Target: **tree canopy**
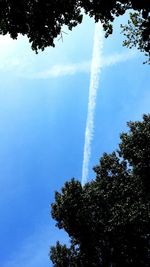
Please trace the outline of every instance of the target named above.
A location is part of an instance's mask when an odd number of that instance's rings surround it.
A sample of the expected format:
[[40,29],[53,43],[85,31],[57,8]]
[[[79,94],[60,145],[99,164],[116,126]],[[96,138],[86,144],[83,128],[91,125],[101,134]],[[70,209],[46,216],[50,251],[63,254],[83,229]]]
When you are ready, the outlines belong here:
[[143,115],[143,121],[132,122],[128,122],[129,132],[120,134],[121,141],[117,150],[110,154],[104,153],[100,160],[99,165],[94,167],[96,178],[82,187],[80,182],[74,179],[65,183],[60,193],[55,192],[55,201],[52,205],[52,216],[56,221],[57,228],[63,229],[68,233],[70,240],[70,247],[58,243],[51,248],[50,255],[54,267],[99,267],[131,267],[135,266],[146,267],[150,266],[150,166],[150,115]]
[[62,32],[62,28],[65,24],[70,30],[77,25],[82,22],[83,16],[83,12],[94,18],[96,22],[101,21],[107,36],[112,33],[113,28],[112,23],[116,17],[123,15],[128,10],[136,11],[136,23],[132,16],[127,27],[124,28],[124,32],[127,38],[125,45],[130,47],[134,45],[138,47],[142,51],[146,52],[146,55],[150,56],[150,14],[149,16],[150,8],[150,4],[149,0],[142,0],[140,1],[134,0],[68,0],[22,0],[0,0],[0,34],[6,35],[8,32],[13,39],[17,38],[18,34],[26,35],[31,43],[32,49],[37,52],[40,48],[42,50],[48,46],[54,46],[54,39]]

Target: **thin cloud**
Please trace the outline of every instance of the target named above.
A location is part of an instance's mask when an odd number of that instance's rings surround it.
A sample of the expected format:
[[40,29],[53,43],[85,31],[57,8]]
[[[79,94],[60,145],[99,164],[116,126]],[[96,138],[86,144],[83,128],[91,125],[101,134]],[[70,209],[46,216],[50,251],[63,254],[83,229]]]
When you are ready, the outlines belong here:
[[100,24],[96,24],[95,28],[94,41],[93,54],[92,58],[91,71],[90,84],[89,91],[89,95],[88,110],[86,126],[85,134],[84,153],[83,157],[82,178],[82,185],[83,185],[87,182],[88,172],[88,168],[90,159],[91,151],[91,144],[93,136],[94,128],[94,120],[95,108],[96,104],[97,90],[99,86],[99,78],[102,67],[102,59],[103,39],[104,39],[103,34],[102,27]]
[[[25,78],[38,79],[58,78],[58,77],[74,75],[81,73],[89,73],[90,71],[91,61],[89,60],[81,62],[64,64],[57,64],[52,66],[48,69],[40,71],[32,72],[34,64],[30,56],[30,62],[28,59],[30,55],[25,55],[21,48],[25,40],[21,37],[16,41],[12,40],[8,35],[4,36],[0,36],[0,56],[1,60],[0,65],[0,70],[7,72],[10,71],[14,71],[18,75]],[[102,66],[103,68],[107,67],[123,62],[133,59],[138,53],[132,50],[127,52],[111,54],[113,55],[104,56],[101,58],[102,62]],[[35,57],[35,55],[32,56]]]
[[82,185],[84,185],[88,180],[89,165],[91,153],[91,143],[93,138],[94,128],[94,120],[95,108],[96,104],[97,90],[99,86],[99,78],[102,68],[109,67],[115,64],[119,64],[119,63],[127,61],[135,57],[138,54],[134,51],[118,54],[120,53],[118,53],[105,57],[102,56],[102,50],[104,41],[102,29],[97,25],[95,29],[94,44],[92,60],[91,69],[90,86],[89,91],[89,95],[88,110],[86,126],[85,135],[84,152],[83,156],[82,173]]
[[32,267],[51,266],[51,263],[49,258],[49,254],[50,244],[52,245],[56,243],[59,234],[59,238],[60,238],[62,243],[66,243],[66,240],[68,240],[67,234],[63,233],[60,237],[60,233],[58,234],[57,236],[57,232],[54,231],[54,225],[51,226],[43,224],[36,228],[32,235],[26,238],[22,243],[19,248],[19,249],[12,253],[12,255],[8,255],[8,260],[6,261],[1,264],[2,267]]
[[136,50],[131,50],[133,51],[129,50],[131,51],[119,53],[115,53],[111,55],[104,57],[102,57],[103,66],[104,68],[107,67],[113,66],[113,65],[125,62],[131,60],[137,56],[137,54]]
[[18,40],[12,40],[9,35],[4,35],[6,36],[0,36],[0,70],[5,72],[9,72],[13,71],[18,74],[25,72],[23,71],[29,68],[29,60],[27,59],[27,55],[25,55],[25,54],[22,47],[24,39],[20,36],[19,36]]
[[88,72],[90,63],[86,61],[86,62],[71,64],[66,64],[55,65],[53,66],[48,70],[33,74],[32,77],[35,78],[45,79],[46,78],[53,77],[55,78],[60,76],[73,75],[77,73],[86,72]]
[[[81,62],[72,64],[58,64],[53,66],[47,70],[42,71],[34,73],[28,75],[28,77],[36,79],[42,79],[55,78],[70,75],[75,75],[79,73],[88,73],[90,72],[90,68],[91,62],[89,61],[83,61],[85,62]],[[116,53],[108,56],[102,57],[101,58],[101,62],[102,68],[109,67],[116,64],[124,62],[130,60],[131,60],[138,54],[134,51],[130,51],[128,52],[120,53]]]
[[10,258],[4,263],[3,263],[2,267],[18,267],[22,266],[27,267],[32,267],[41,266],[45,263],[46,266],[49,261],[48,258],[48,252],[50,236],[50,230],[48,226],[43,225],[43,229],[41,231],[41,228],[34,232],[33,235],[27,238],[20,247],[19,250],[15,251],[11,256],[9,255]]

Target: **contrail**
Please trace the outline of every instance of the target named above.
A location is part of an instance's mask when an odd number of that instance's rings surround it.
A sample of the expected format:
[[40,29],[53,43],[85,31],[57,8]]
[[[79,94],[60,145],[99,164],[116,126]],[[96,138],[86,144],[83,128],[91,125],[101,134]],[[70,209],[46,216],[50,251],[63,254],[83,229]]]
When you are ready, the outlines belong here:
[[85,135],[84,152],[83,156],[82,177],[82,186],[87,182],[88,178],[88,170],[91,152],[91,144],[93,136],[94,130],[94,117],[96,104],[97,90],[99,86],[99,78],[102,66],[102,59],[103,39],[103,34],[102,25],[98,22],[95,27],[94,40],[93,51],[91,69],[90,83],[89,92],[88,108],[86,126]]

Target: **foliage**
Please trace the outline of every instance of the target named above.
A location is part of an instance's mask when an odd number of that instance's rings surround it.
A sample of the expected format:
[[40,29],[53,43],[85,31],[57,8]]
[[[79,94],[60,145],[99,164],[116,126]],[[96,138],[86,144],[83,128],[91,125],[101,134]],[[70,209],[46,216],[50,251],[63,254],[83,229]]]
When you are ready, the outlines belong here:
[[145,54],[148,58],[146,62],[144,62],[150,64],[150,17],[147,12],[143,12],[143,17],[141,12],[136,12],[134,13],[130,13],[130,20],[128,20],[128,24],[124,26],[122,24],[121,26],[123,30],[122,32],[123,32],[127,39],[124,41],[123,45],[128,47],[129,48],[136,47],[141,51],[145,53]]
[[63,229],[67,232],[70,238],[71,244],[70,249],[63,245],[57,243],[56,247],[52,247],[50,253],[50,257],[55,267],[87,267],[91,266],[114,267],[131,267],[135,266],[146,267],[150,266],[150,184],[149,180],[150,174],[150,115],[143,115],[143,122],[128,122],[129,132],[120,134],[121,140],[118,151],[111,154],[104,153],[100,160],[100,164],[93,168],[96,174],[96,179],[86,184],[82,187],[80,182],[73,179],[69,182],[66,182],[60,193],[55,192],[55,203],[52,204],[52,216],[57,222],[58,228]]
[[[0,34],[6,35],[8,32],[12,38],[16,39],[19,34],[26,35],[31,43],[33,50],[38,51],[38,49],[44,50],[48,46],[54,46],[54,40],[58,35],[62,33],[62,28],[65,24],[70,30],[77,25],[82,22],[83,16],[83,12],[87,13],[90,17],[94,17],[96,22],[101,21],[107,36],[112,33],[113,29],[112,23],[116,17],[123,15],[127,10],[132,9],[139,12],[142,16],[136,18],[140,23],[134,24],[131,17],[131,21],[125,30],[129,35],[129,39],[125,45],[130,46],[135,44],[136,37],[138,41],[136,44],[140,50],[144,50],[147,54],[149,51],[149,20],[150,4],[148,0],[136,1],[138,0],[65,0],[18,0],[0,0]],[[137,33],[134,32],[134,27],[136,27]],[[141,18],[142,20],[142,29],[141,27]],[[133,28],[131,25],[133,22]],[[144,44],[146,39],[146,45]],[[143,26],[144,28],[144,34],[143,31]]]
[[27,36],[32,44],[32,49],[36,51],[39,49],[44,50],[45,47],[50,46],[54,46],[54,39],[60,34],[62,25],[67,25],[70,30],[79,23],[81,22],[82,16],[79,8],[76,2],[77,1],[59,0],[52,1],[48,0],[0,0],[0,33],[4,35],[9,33],[12,38],[16,39],[19,33]]

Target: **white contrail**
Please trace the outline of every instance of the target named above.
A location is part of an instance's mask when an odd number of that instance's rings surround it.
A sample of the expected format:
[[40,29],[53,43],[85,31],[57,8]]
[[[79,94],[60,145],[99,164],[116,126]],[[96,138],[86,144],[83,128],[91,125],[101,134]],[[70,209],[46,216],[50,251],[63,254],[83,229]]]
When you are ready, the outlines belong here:
[[97,90],[99,86],[99,79],[100,73],[102,66],[102,59],[103,39],[103,34],[102,25],[98,22],[95,27],[94,40],[93,51],[91,69],[90,85],[89,90],[88,110],[87,117],[85,134],[84,153],[83,157],[82,176],[82,185],[83,185],[87,182],[88,176],[88,170],[91,152],[91,145],[94,129],[94,118],[96,102]]

